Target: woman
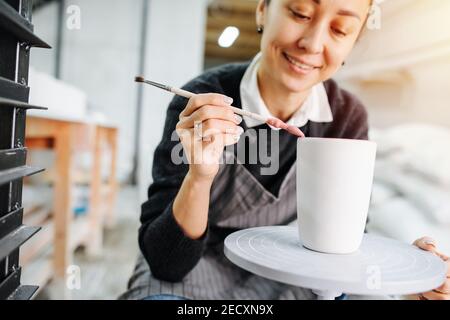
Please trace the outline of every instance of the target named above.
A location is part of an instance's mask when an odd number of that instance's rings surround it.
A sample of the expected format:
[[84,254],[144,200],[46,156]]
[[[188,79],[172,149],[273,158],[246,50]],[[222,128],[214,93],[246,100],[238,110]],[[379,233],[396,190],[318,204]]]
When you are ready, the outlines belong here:
[[[187,84],[184,88],[199,94],[187,101],[183,98],[175,97],[169,106],[163,138],[154,155],[153,182],[148,191],[149,200],[142,205],[141,227],[139,233],[139,243],[143,255],[130,282],[130,291],[123,297],[145,299],[315,299],[313,291],[268,280],[249,273],[235,266],[223,256],[223,240],[229,234],[239,229],[265,225],[284,225],[296,219],[295,173],[296,138],[285,132],[276,132],[263,123],[234,115],[228,106],[232,104],[260,114],[271,115],[298,127],[309,137],[321,137],[355,139],[368,139],[367,113],[360,102],[330,79],[339,69],[349,55],[364,27],[371,4],[371,0],[260,0],[257,9],[257,31],[262,34],[261,51],[250,64],[231,64],[208,71]],[[259,156],[256,162],[247,161],[250,149],[263,139],[263,132],[276,133],[276,139],[269,147],[276,145],[281,156],[274,172],[264,175],[264,169],[269,169]],[[177,142],[170,138],[175,130],[180,139],[188,164],[174,164]],[[227,147],[237,144],[242,133],[253,132],[242,147],[248,154],[242,159],[236,150],[230,152]],[[448,299],[448,280],[445,286],[419,296],[428,299]],[[418,239],[415,244],[424,249],[436,252],[435,245],[429,238]],[[237,163],[222,165],[218,162],[223,158],[227,160],[243,160],[243,164]]]

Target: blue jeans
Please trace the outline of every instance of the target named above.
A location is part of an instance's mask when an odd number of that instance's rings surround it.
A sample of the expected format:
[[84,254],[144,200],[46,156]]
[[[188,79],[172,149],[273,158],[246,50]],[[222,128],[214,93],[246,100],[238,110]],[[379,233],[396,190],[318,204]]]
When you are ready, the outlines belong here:
[[347,295],[346,294],[342,294],[341,296],[335,298],[335,300],[347,300]]
[[179,296],[167,294],[160,294],[156,295],[152,295],[145,298],[142,300],[190,300],[186,298]]

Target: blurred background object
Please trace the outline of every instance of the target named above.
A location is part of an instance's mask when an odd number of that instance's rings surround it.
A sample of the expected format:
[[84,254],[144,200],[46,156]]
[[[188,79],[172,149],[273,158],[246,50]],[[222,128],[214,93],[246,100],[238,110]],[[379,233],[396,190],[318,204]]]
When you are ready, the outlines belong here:
[[360,42],[353,52],[350,59],[337,78],[362,99],[365,105],[369,108],[372,124],[378,127],[385,127],[401,123],[414,122],[424,122],[446,126],[450,126],[450,113],[448,107],[450,99],[450,22],[448,18],[450,11],[450,2],[435,0],[426,1],[420,0],[387,0],[381,4],[381,24],[379,30],[367,30]]
[[24,220],[23,194],[23,182],[26,177],[42,172],[44,168],[35,166],[29,163],[28,151],[25,138],[27,111],[33,109],[42,111],[47,108],[29,104],[29,59],[31,52],[36,48],[51,48],[48,44],[33,33],[32,16],[32,0],[9,0],[8,2],[0,1],[0,300],[29,300],[34,296],[38,288],[35,283],[24,283],[21,277],[23,273],[23,263],[20,258],[23,253],[23,245],[42,228],[32,224],[28,226]]
[[[260,49],[260,36],[256,32],[257,27],[255,22],[257,1],[253,0],[211,0],[207,10],[207,22],[205,40],[205,58],[204,67],[207,69],[222,64],[239,61],[244,61],[252,59]],[[222,35],[226,35],[225,30],[230,27],[233,27],[239,30],[239,36],[234,40],[230,46],[224,47],[220,45],[219,40]]]
[[[34,2],[33,21],[36,33],[49,42],[54,49],[48,52],[34,52],[31,58],[31,99],[49,107],[48,115],[32,114],[36,127],[45,128],[44,123],[58,123],[73,128],[74,149],[64,156],[71,162],[70,201],[66,205],[71,221],[92,221],[81,227],[65,228],[62,236],[48,223],[36,223],[47,228],[47,241],[69,255],[64,265],[80,266],[81,287],[65,293],[68,298],[91,299],[113,299],[124,291],[137,255],[137,229],[139,225],[140,204],[146,199],[146,191],[150,183],[153,153],[162,136],[166,109],[172,97],[157,90],[136,85],[133,80],[136,75],[142,74],[156,81],[180,87],[204,70],[226,63],[251,60],[259,50],[260,35],[256,32],[255,13],[257,0],[41,0]],[[375,28],[366,29],[350,58],[334,79],[361,99],[368,109],[371,127],[370,137],[379,143],[378,161],[371,207],[369,230],[408,242],[422,235],[435,236],[444,251],[450,254],[450,109],[450,2],[438,0],[384,0],[378,7],[380,15]],[[30,179],[25,194],[30,207],[41,201],[50,209],[54,208],[55,196],[53,177],[58,167],[55,145],[48,141],[40,145],[36,141],[36,148],[31,154],[32,160],[50,169],[38,179]],[[62,297],[56,286],[51,272],[37,298],[55,298]],[[101,184],[109,182],[119,185],[116,206],[113,200],[92,200],[95,195],[109,193]],[[115,132],[115,139],[95,139],[97,132],[109,128]],[[107,201],[110,206],[105,215],[98,212]],[[66,241],[72,237],[82,239],[70,247]],[[96,250],[89,250],[90,242],[97,237]],[[36,139],[39,131],[30,131],[29,139]],[[106,224],[107,216],[114,217],[115,224]],[[63,214],[55,211],[45,219]]]

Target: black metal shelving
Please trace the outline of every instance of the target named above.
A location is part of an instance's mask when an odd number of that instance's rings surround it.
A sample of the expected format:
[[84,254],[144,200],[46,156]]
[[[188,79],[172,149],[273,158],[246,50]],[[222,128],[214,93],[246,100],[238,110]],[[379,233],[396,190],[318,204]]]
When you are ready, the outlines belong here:
[[0,0],[0,299],[30,299],[38,288],[32,285],[21,285],[20,279],[21,271],[19,264],[19,254],[20,246],[41,229],[35,226],[27,226],[23,224],[22,191],[24,177],[37,173],[44,169],[27,165],[26,161],[27,153],[25,142],[26,111],[30,109],[46,109],[42,107],[28,105],[29,93],[28,80],[29,56],[31,47],[51,48],[50,46],[33,33],[33,26],[31,22],[32,8],[32,0]]

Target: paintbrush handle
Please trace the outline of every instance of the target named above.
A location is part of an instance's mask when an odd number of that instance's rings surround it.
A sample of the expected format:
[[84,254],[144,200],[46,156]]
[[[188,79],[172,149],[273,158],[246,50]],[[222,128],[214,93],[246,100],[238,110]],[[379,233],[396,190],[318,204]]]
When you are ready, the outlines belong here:
[[236,113],[240,115],[249,117],[262,122],[264,123],[269,119],[265,117],[258,114],[253,113],[248,111],[231,106],[232,109],[234,113]]
[[[244,116],[252,118],[267,124],[272,127],[283,129],[287,131],[291,134],[304,139],[305,136],[301,130],[293,125],[289,125],[285,123],[281,120],[276,118],[271,117],[267,117],[254,113],[250,112],[231,106],[230,106],[234,113]],[[195,96],[197,94],[178,88],[172,87],[155,82],[146,80],[141,76],[135,77],[135,82],[142,82],[161,89],[189,99]]]
[[[265,117],[258,114],[257,114],[243,110],[242,109],[231,106],[230,107],[234,113],[252,118],[265,123],[265,122],[269,119]],[[170,90],[171,92],[180,96],[182,96],[188,99],[192,98],[195,94],[191,92],[178,88],[171,87]]]
[[196,95],[195,94],[191,92],[178,88],[172,87],[170,87],[170,90],[171,92],[180,96],[182,96],[188,99],[189,99]]

